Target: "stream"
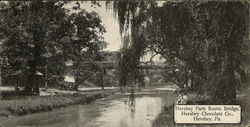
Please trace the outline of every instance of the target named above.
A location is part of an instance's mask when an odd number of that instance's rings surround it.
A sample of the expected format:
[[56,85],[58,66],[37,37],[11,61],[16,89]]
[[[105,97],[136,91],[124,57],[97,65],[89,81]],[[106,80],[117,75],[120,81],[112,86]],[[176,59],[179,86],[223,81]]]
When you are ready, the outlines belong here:
[[9,118],[0,122],[3,127],[29,126],[64,127],[150,127],[152,122],[154,121],[157,116],[164,108],[164,106],[169,106],[173,104],[175,100],[173,95],[168,93],[156,93],[152,94],[135,95],[132,100],[130,95],[113,95],[116,97],[109,97],[102,99],[96,101],[92,103],[84,105],[75,105],[63,108],[52,110],[54,111],[33,114],[17,117]]

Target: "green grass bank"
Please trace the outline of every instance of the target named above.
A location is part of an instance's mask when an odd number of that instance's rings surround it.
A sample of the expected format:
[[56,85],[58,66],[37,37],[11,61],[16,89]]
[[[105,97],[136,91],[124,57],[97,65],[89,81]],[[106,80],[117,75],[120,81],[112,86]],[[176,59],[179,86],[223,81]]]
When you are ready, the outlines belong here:
[[40,112],[51,111],[55,109],[72,105],[79,104],[86,104],[94,101],[97,99],[103,98],[108,96],[112,94],[114,92],[101,91],[97,92],[85,94],[69,94],[63,95],[65,94],[50,96],[18,96],[10,97],[4,100],[0,100],[0,117],[4,117],[17,116],[23,115]]

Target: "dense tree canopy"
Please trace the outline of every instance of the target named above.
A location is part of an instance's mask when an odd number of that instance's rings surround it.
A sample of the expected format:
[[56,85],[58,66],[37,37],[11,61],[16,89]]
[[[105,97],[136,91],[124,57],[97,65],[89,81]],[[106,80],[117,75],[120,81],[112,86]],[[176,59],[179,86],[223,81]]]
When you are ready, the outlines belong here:
[[[1,31],[0,35],[3,42],[3,46],[2,57],[5,58],[6,64],[16,70],[20,70],[27,76],[29,81],[26,85],[26,90],[31,91],[35,73],[38,70],[44,70],[44,66],[48,66],[49,76],[46,78],[50,78],[55,75],[62,75],[65,62],[69,60],[76,62],[91,62],[102,59],[99,51],[106,47],[106,43],[102,35],[106,32],[104,27],[101,23],[100,17],[94,12],[89,13],[84,9],[73,7],[77,12],[72,12],[64,6],[67,2],[40,2],[38,1],[34,2],[28,1],[30,2],[13,2],[1,3],[1,23],[0,27]],[[78,66],[80,64],[74,64],[74,66]],[[78,74],[83,74],[79,72],[75,72]],[[77,70],[84,71],[78,68]]]
[[130,67],[129,63],[133,64],[131,69],[135,71],[138,70],[139,60],[144,55],[144,51],[150,50],[164,57],[168,66],[173,69],[169,71],[165,75],[171,75],[172,79],[177,82],[182,87],[187,86],[189,78],[190,80],[191,78],[193,90],[196,86],[197,90],[202,92],[204,90],[213,95],[213,100],[223,103],[230,103],[235,101],[236,94],[236,87],[237,81],[236,76],[238,73],[242,77],[247,73],[243,71],[248,63],[248,48],[249,42],[248,38],[249,16],[249,4],[242,2],[166,2],[162,7],[156,6],[156,2],[150,1],[139,1],[135,2],[123,1],[119,1],[114,4],[114,9],[117,14],[121,29],[121,34],[124,35],[123,42],[125,51],[121,51],[123,57],[120,58],[121,63],[127,61],[126,65],[121,64],[120,69],[122,72],[128,74],[134,71],[125,71]]

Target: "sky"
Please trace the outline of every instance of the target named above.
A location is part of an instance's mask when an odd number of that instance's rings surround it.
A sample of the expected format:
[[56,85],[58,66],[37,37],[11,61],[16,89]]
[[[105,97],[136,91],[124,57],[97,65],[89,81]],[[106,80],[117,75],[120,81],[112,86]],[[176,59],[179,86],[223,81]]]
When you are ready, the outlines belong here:
[[[107,32],[103,35],[105,40],[108,44],[106,49],[104,50],[115,51],[116,51],[120,49],[121,45],[121,39],[119,29],[119,25],[117,20],[114,16],[113,14],[113,10],[109,9],[106,9],[105,1],[99,1],[101,7],[96,6],[95,8],[93,7],[91,7],[91,2],[89,1],[85,1],[87,2],[80,2],[80,4],[81,8],[87,10],[85,11],[90,12],[95,11],[100,17],[105,28]],[[76,2],[72,2],[65,7],[69,8],[73,8],[71,7],[74,6]]]
[[[107,9],[106,6],[106,1],[99,1],[101,7],[95,6],[97,7],[91,7],[91,5],[92,5],[90,1],[86,1],[84,2],[80,2],[80,7],[88,12],[90,12],[95,11],[100,17],[105,28],[107,32],[104,34],[104,38],[108,45],[107,45],[106,49],[103,50],[108,51],[118,51],[121,47],[121,38],[119,29],[119,25],[118,21],[115,17],[112,9]],[[149,53],[142,58],[143,61],[147,61],[152,57],[150,56],[154,55]],[[70,4],[66,5],[66,8],[71,8],[76,5],[74,4],[77,2],[71,2]],[[158,55],[154,57],[153,61],[159,61],[160,57],[159,55]],[[161,5],[165,2],[163,1],[158,1],[158,6],[163,6]]]

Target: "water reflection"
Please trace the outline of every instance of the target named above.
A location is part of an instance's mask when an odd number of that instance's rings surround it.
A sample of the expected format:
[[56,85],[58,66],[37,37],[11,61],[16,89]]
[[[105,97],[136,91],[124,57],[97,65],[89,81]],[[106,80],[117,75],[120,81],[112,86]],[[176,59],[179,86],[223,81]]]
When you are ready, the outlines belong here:
[[[136,104],[135,97],[134,90],[132,90],[130,95],[129,98],[129,103],[130,101],[129,106],[131,110],[131,112],[134,112],[135,110],[135,102]],[[132,116],[133,118],[133,115]]]
[[147,96],[141,97],[137,97],[133,96],[126,97],[119,100],[119,101],[115,100],[110,103],[110,107],[109,107],[101,113],[101,116],[93,120],[88,124],[91,126],[97,126],[101,125],[103,127],[132,127],[130,126],[137,127],[150,127],[152,122],[161,111],[164,105],[165,105],[162,100],[164,98],[160,97],[151,97]]

